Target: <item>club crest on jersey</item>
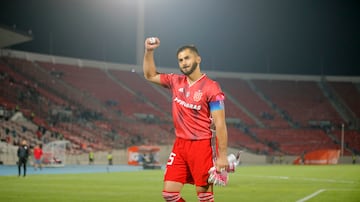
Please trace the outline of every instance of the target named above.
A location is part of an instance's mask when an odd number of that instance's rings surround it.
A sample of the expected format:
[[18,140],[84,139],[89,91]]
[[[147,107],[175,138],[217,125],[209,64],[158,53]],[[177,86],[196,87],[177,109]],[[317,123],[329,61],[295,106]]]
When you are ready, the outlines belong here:
[[194,93],[193,100],[196,102],[200,101],[203,93],[202,94],[201,90],[198,90],[198,91]]

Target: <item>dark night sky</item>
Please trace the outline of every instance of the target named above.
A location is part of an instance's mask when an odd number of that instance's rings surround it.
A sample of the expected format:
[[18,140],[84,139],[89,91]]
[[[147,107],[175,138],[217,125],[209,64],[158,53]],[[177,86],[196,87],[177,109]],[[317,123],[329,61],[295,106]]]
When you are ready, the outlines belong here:
[[[197,45],[202,56],[202,69],[208,70],[262,73],[303,74],[320,75],[322,72],[327,75],[360,75],[360,1],[333,0],[151,0],[145,0],[145,36],[159,36],[161,40],[161,45],[156,54],[156,59],[158,66],[167,67],[177,67],[175,52],[178,47],[184,44],[193,44]],[[57,55],[132,64],[136,64],[136,44],[137,0],[7,0],[2,2],[0,9],[0,24],[11,26],[16,23],[18,29],[23,30],[32,29],[34,37],[33,41],[11,47],[15,49]]]

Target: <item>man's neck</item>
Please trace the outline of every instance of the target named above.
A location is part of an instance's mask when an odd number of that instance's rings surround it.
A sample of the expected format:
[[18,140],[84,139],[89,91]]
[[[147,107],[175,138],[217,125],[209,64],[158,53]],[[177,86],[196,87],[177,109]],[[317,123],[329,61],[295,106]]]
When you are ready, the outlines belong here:
[[195,82],[201,78],[204,74],[199,71],[200,72],[195,72],[192,74],[188,76],[187,75],[187,79],[189,83],[190,84],[191,84]]

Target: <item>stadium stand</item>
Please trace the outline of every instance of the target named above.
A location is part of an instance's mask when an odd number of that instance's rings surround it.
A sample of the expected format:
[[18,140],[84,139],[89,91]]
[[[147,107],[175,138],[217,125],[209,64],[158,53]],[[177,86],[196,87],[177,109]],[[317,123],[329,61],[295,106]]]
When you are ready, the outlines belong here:
[[74,87],[84,94],[90,93],[90,95],[97,98],[101,103],[111,105],[116,109],[125,114],[131,116],[135,113],[140,113],[145,111],[151,114],[161,115],[161,112],[147,105],[145,100],[139,95],[135,95],[133,91],[129,91],[125,89],[108,77],[105,72],[98,68],[84,67],[80,67],[68,65],[63,65],[47,63],[39,63],[43,67],[44,67],[50,72],[57,72],[61,74],[61,78],[66,82]]
[[256,154],[268,154],[273,152],[273,149],[267,146],[267,145],[253,137],[249,134],[240,130],[240,129],[229,125],[228,129],[229,145],[230,147],[239,148],[243,150],[251,151],[252,152]]
[[301,127],[310,127],[309,121],[329,121],[333,124],[341,125],[344,121],[330,103],[319,88],[316,82],[312,81],[290,81],[268,80],[254,80],[255,85],[276,105],[283,110],[283,115],[287,117],[296,123]]
[[[169,145],[174,138],[171,120],[170,92],[146,82],[141,73],[128,69],[104,68],[95,66],[63,63],[40,59],[32,60],[24,58],[2,56],[0,62],[0,76],[1,90],[0,102],[2,113],[1,131],[14,128],[18,138],[30,137],[33,145],[40,140],[37,136],[39,128],[44,130],[40,141],[49,141],[63,138],[72,142],[71,153],[79,153],[94,150],[105,151],[112,148],[125,148],[132,145],[149,144]],[[299,155],[305,151],[310,151],[318,149],[340,149],[340,133],[339,126],[345,122],[323,91],[319,86],[319,81],[297,81],[276,79],[242,78],[232,78],[216,76],[216,80],[220,83],[228,99],[225,101],[229,135],[229,146],[259,154],[274,155],[272,154]],[[359,100],[360,94],[355,84],[348,82],[329,82],[329,85],[343,101],[342,105],[347,107],[354,113],[355,117],[359,118]],[[360,152],[359,132],[355,129],[350,129],[347,123],[345,129],[345,156]],[[21,123],[9,120],[10,116],[5,116],[5,112],[12,115],[17,111],[22,113],[28,121]],[[28,129],[26,133],[22,132],[23,125]],[[8,135],[2,136],[5,141]],[[327,124],[313,124],[314,122]]]
[[252,130],[260,140],[267,143],[268,146],[274,149],[290,155],[297,155],[302,153],[316,150],[321,149],[339,149],[339,146],[333,142],[333,140],[329,137],[326,134],[323,129],[294,129],[290,128],[284,129],[270,129],[254,128],[250,130]]
[[[152,103],[155,107],[163,112],[166,112],[167,116],[171,114],[171,97],[170,95],[166,96],[157,91],[156,88],[149,87],[149,83],[145,80],[143,76],[138,74],[138,73],[130,71],[110,70],[109,71],[110,75],[113,75],[119,82],[123,83],[123,85],[129,86],[138,96],[142,98],[148,102]],[[161,114],[157,113],[157,115],[163,116]]]
[[289,126],[287,122],[279,116],[279,114],[273,109],[253,90],[250,87],[245,80],[240,79],[228,78],[218,78],[217,80],[220,82],[225,91],[229,92],[238,102],[248,109],[249,112],[268,127],[287,127]]
[[[356,130],[347,130],[345,131],[344,132],[344,144],[345,148],[344,153],[346,155],[351,155],[352,153],[357,154],[359,154],[360,152],[360,132]],[[335,135],[336,141],[339,144],[341,144],[342,135],[342,131],[340,130],[335,130],[331,132],[331,134]]]
[[357,118],[360,118],[360,95],[359,90],[354,83],[350,82],[329,82],[329,84],[336,93],[348,107],[354,114]]

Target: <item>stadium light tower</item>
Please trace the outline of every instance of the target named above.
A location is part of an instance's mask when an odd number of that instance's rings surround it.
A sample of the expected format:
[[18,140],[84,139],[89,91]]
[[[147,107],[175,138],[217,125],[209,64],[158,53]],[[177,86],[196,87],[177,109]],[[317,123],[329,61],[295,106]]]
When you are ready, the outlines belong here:
[[341,137],[341,155],[343,158],[344,152],[344,124],[342,124]]
[[136,46],[136,65],[139,66],[142,64],[143,57],[144,51],[144,39],[145,33],[144,29],[145,25],[144,20],[145,4],[144,0],[137,0],[137,27]]

